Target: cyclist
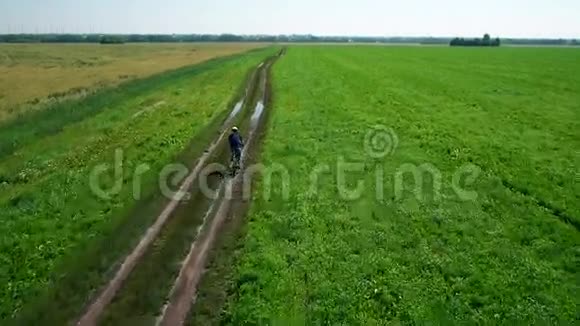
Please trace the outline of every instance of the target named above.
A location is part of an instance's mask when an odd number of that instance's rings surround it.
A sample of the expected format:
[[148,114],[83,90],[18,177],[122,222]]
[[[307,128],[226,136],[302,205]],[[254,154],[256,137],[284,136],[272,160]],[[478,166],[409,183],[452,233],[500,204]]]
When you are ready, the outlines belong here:
[[230,149],[232,154],[231,158],[232,168],[235,169],[240,169],[240,164],[241,156],[244,145],[242,137],[239,132],[239,129],[236,127],[232,127],[232,132],[229,136],[229,141]]

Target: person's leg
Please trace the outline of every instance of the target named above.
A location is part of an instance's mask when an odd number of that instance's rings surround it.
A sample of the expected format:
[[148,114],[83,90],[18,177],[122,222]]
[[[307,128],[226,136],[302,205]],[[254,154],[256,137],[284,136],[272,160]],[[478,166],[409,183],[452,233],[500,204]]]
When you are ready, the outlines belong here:
[[234,159],[235,167],[238,168],[240,167],[241,153],[241,149],[236,149],[234,152]]
[[231,150],[230,167],[230,169],[234,168],[235,164],[235,152],[232,148]]

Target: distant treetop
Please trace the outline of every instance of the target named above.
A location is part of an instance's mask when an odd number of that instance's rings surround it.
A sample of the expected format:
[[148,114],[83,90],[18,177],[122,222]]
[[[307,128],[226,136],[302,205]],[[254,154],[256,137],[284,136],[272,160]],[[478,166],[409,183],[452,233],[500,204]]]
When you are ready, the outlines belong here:
[[492,39],[489,34],[485,34],[483,38],[480,39],[478,38],[473,39],[455,38],[450,42],[450,46],[472,46],[493,47],[498,47],[502,44],[499,38]]

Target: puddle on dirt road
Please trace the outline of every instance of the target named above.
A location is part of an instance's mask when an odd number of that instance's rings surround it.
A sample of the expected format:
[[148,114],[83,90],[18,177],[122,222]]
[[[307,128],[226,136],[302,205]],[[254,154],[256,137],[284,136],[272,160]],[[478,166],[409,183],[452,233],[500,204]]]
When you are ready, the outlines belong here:
[[261,117],[265,107],[263,102],[261,101],[259,101],[256,106],[253,114],[251,118],[251,128],[254,129],[257,127],[259,122],[260,118]]
[[225,124],[227,125],[228,124],[234,119],[241,110],[243,108],[245,100],[242,100],[237,103],[228,117]]

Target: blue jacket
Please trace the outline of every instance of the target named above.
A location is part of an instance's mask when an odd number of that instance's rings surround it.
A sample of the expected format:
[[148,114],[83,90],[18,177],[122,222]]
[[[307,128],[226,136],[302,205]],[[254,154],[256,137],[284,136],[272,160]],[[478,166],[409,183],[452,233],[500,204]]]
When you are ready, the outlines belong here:
[[239,150],[244,146],[243,143],[243,141],[241,135],[238,133],[231,133],[229,137],[229,141],[230,147],[232,151]]

